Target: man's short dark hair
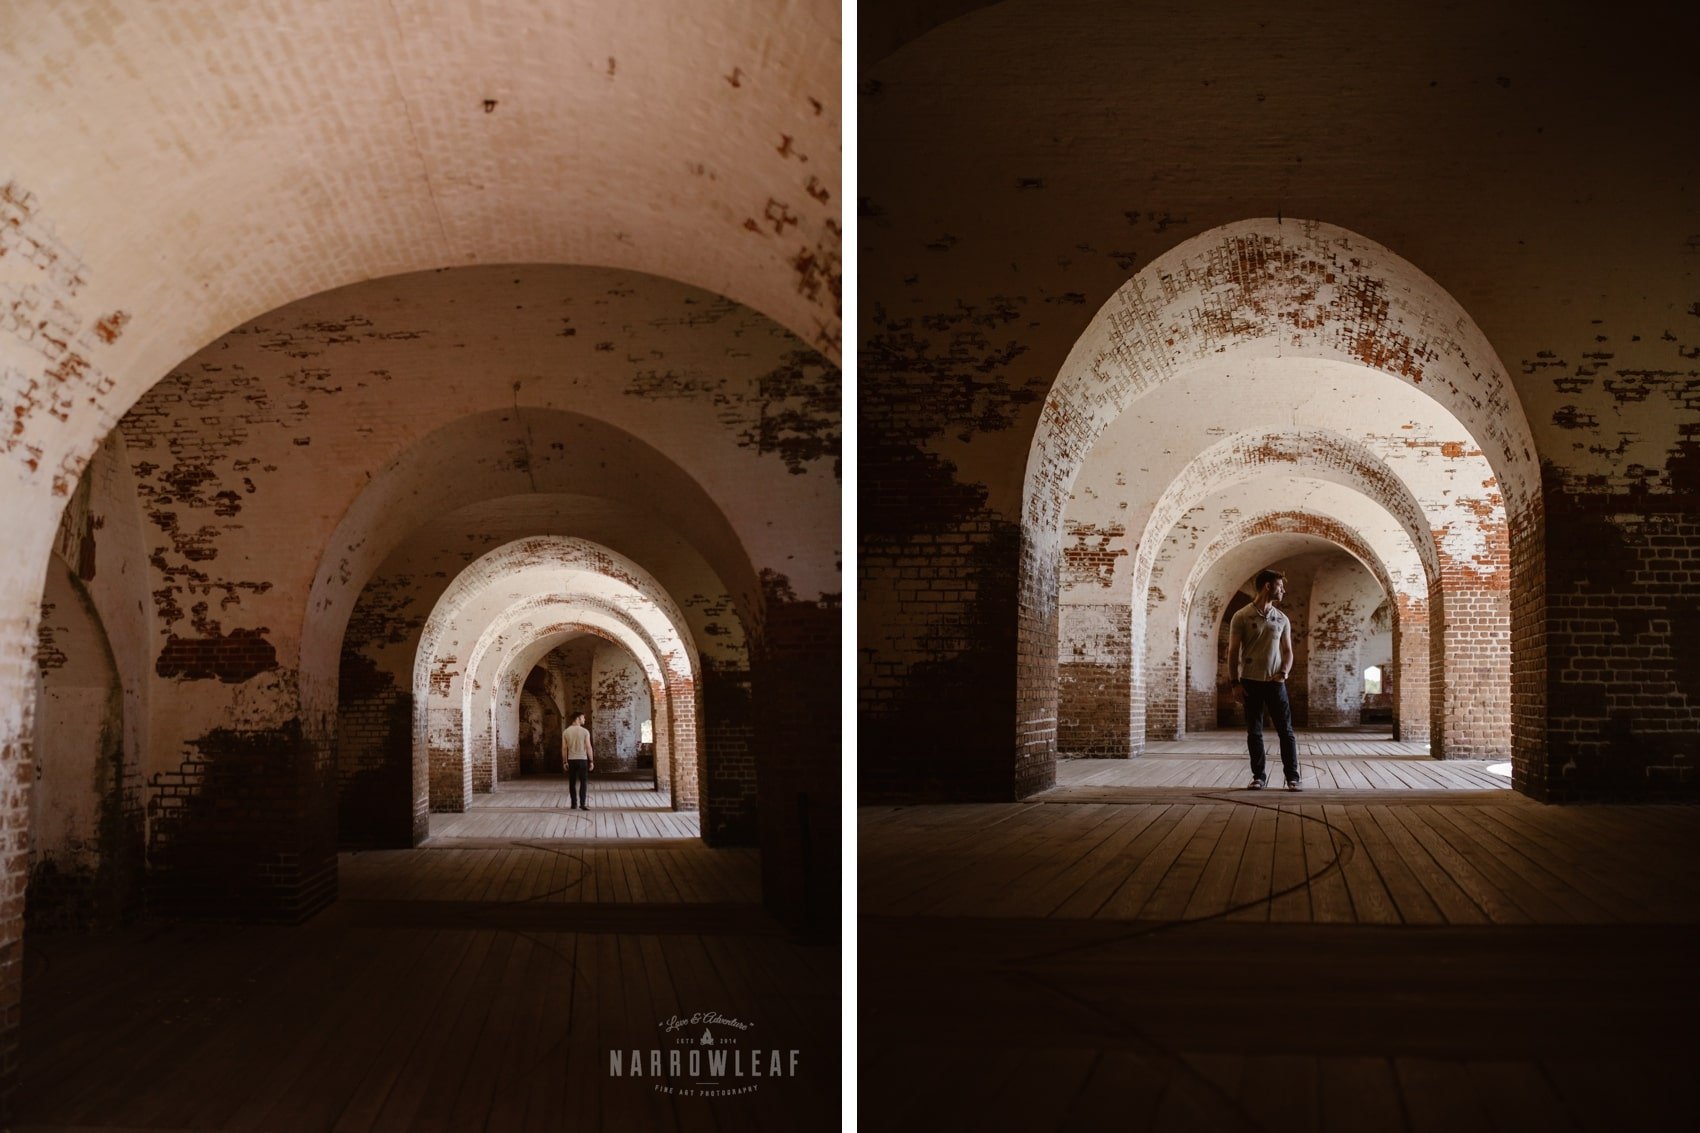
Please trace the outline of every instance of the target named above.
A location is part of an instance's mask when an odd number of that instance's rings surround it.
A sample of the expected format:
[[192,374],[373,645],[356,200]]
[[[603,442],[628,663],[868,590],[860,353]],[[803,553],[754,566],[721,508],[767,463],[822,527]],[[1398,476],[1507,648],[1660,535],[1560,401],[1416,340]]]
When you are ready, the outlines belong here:
[[1267,585],[1285,578],[1283,573],[1272,569],[1263,569],[1255,576],[1254,589],[1260,591]]

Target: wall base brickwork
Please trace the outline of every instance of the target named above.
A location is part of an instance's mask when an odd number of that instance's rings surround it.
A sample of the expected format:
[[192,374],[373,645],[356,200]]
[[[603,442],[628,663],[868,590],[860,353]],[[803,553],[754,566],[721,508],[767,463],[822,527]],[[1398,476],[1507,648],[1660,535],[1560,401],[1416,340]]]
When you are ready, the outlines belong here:
[[305,736],[299,722],[289,721],[277,728],[243,731],[217,728],[196,742],[178,770],[153,776],[149,803],[148,900],[150,911],[173,917],[282,923],[302,922],[328,905],[336,897],[334,786],[327,754]]

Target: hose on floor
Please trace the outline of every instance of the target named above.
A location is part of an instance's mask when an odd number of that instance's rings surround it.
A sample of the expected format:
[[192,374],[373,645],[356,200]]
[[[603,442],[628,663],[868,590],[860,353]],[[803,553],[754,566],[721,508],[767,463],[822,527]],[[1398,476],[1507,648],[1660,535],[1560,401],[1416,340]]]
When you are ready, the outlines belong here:
[[[1301,880],[1269,894],[1207,914],[1178,920],[1154,922],[1099,940],[1019,956],[997,965],[1007,976],[1028,981],[1054,997],[1093,1014],[1198,1085],[1230,1110],[1246,1130],[1260,1130],[1264,1127],[1242,1106],[1238,1098],[1192,1065],[1180,1052],[1165,1044],[1101,1000],[1085,996],[1034,970],[1035,966],[1064,957],[1177,930],[1219,921],[1306,889],[1342,869],[1356,854],[1356,843],[1350,835],[1323,817],[1296,812],[1280,805],[1254,802],[1226,792],[1193,792],[1188,797],[1210,803],[1222,803],[1293,816],[1322,826],[1328,833],[1332,855],[1329,861]],[[1315,781],[1316,767],[1300,764],[1310,770]],[[1150,805],[1132,802],[1107,805]]]

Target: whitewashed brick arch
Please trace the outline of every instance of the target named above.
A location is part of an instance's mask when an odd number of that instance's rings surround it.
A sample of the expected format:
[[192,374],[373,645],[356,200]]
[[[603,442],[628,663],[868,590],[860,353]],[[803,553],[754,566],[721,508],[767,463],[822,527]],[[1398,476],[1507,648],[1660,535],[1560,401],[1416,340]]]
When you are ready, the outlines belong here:
[[[1318,222],[1264,219],[1232,223],[1202,234],[1159,257],[1116,292],[1078,338],[1047,398],[1029,452],[1024,484],[1019,592],[1017,727],[1018,758],[1048,758],[1057,750],[1062,566],[1067,512],[1079,478],[1104,433],[1145,396],[1179,379],[1243,368],[1293,367],[1295,373],[1325,366],[1358,382],[1396,382],[1420,393],[1461,426],[1466,436],[1445,444],[1446,458],[1484,459],[1489,490],[1504,507],[1510,583],[1515,596],[1537,596],[1542,567],[1540,480],[1528,424],[1504,369],[1484,335],[1438,284],[1385,248],[1346,230]],[[1539,718],[1539,612],[1525,599],[1512,628],[1513,657],[1524,677],[1511,681],[1498,716],[1520,721],[1514,744],[1519,759],[1531,758],[1540,741],[1528,721]],[[1450,528],[1438,534],[1442,571],[1496,567],[1493,553],[1455,556],[1445,544],[1460,533]],[[1380,432],[1384,422],[1364,421],[1365,433]]]
[[[536,645],[549,632],[539,627],[565,620],[595,625],[616,637],[636,656],[648,655],[665,676],[673,727],[672,775],[676,807],[695,803],[695,750],[683,751],[678,734],[686,718],[696,725],[697,653],[678,607],[654,579],[634,563],[601,546],[560,536],[517,540],[492,551],[470,564],[442,595],[423,629],[414,668],[414,805],[461,810],[474,786],[474,760],[468,758],[468,742],[480,720],[487,729],[502,661],[517,650]],[[485,691],[485,699],[473,700],[474,691]]]

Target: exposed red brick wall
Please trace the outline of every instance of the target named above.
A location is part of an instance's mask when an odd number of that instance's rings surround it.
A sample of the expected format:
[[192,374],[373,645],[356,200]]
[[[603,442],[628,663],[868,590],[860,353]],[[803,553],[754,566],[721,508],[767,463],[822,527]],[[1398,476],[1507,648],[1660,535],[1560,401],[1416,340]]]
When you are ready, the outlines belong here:
[[170,916],[294,923],[308,918],[336,899],[334,772],[327,745],[308,736],[296,721],[270,729],[216,729],[194,744],[176,771],[154,774],[149,783],[149,906]]
[[[1018,535],[1014,525],[986,508],[984,490],[957,482],[954,467],[899,439],[914,427],[899,424],[904,413],[923,414],[910,390],[902,396],[866,397],[862,430],[859,574],[860,698],[861,723],[857,765],[863,800],[1006,800],[1015,798],[1022,782],[1036,782],[1030,764],[1012,758],[1009,729],[1016,691],[1015,626]],[[1040,744],[1046,768],[1054,761],[1054,685],[1051,729]],[[890,365],[870,350],[863,368]]]
[[1394,738],[1403,742],[1419,742],[1429,737],[1430,690],[1433,658],[1427,600],[1418,600],[1400,593],[1396,596],[1397,612],[1393,627],[1392,703]]
[[1527,790],[1550,801],[1668,798],[1693,798],[1700,790],[1695,739],[1700,730],[1700,577],[1693,560],[1700,543],[1700,494],[1662,499],[1555,491],[1548,495],[1545,519],[1548,559],[1545,624],[1530,625],[1533,602],[1523,602],[1518,627],[1526,637],[1537,637],[1549,665],[1543,689],[1519,685],[1519,716],[1528,717],[1544,691],[1546,752],[1529,766]]

